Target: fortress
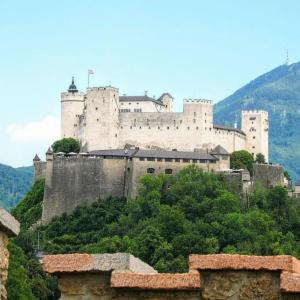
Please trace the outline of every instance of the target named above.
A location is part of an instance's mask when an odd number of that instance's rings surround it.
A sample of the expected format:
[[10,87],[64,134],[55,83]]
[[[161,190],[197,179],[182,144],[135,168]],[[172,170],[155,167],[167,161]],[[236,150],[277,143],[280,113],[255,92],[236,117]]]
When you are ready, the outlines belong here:
[[112,87],[100,87],[88,88],[86,95],[78,91],[73,80],[68,91],[61,94],[61,137],[72,137],[79,140],[84,150],[88,152],[98,150],[133,148],[138,147],[142,149],[158,149],[186,151],[197,151],[197,149],[204,149],[210,151],[220,145],[230,153],[237,150],[246,150],[255,156],[259,153],[263,154],[268,162],[268,111],[242,111],[241,122],[241,129],[213,124],[213,105],[211,100],[195,99],[184,100],[183,107],[183,112],[174,112],[174,98],[168,93],[164,93],[157,99],[149,97],[146,91],[144,96],[119,96],[119,89]]
[[61,94],[61,138],[71,137],[79,140],[81,145],[81,153],[53,153],[50,148],[46,154],[46,162],[42,162],[37,155],[34,159],[35,179],[45,178],[45,187],[42,218],[44,225],[60,214],[72,212],[77,206],[90,204],[100,198],[115,197],[136,197],[138,193],[139,179],[143,174],[175,174],[190,164],[198,166],[205,171],[214,172],[223,172],[228,182],[237,186],[236,191],[243,197],[243,193],[257,181],[264,181],[264,186],[274,186],[283,182],[283,171],[281,166],[256,165],[253,178],[244,172],[236,173],[230,172],[230,153],[237,150],[247,150],[254,155],[262,153],[268,161],[268,113],[264,111],[242,111],[242,129],[213,124],[213,105],[211,100],[184,100],[183,112],[174,112],[174,98],[167,92],[157,99],[149,97],[146,92],[144,96],[119,96],[119,90],[110,86],[89,88],[85,94],[78,91],[73,79],[68,91]]

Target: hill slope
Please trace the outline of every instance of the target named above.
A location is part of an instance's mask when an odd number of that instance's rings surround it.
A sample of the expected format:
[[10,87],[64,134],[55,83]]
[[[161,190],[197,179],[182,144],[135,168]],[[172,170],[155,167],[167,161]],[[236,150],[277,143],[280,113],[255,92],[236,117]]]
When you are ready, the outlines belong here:
[[270,161],[282,163],[290,173],[295,181],[300,178],[300,82],[300,63],[288,65],[282,65],[260,76],[215,105],[215,123],[232,125],[236,122],[240,125],[240,110],[263,109],[269,111],[270,131]]
[[5,209],[9,210],[16,205],[30,188],[32,184],[33,174],[33,167],[29,167],[13,168],[6,165],[0,164],[0,207],[4,207]]

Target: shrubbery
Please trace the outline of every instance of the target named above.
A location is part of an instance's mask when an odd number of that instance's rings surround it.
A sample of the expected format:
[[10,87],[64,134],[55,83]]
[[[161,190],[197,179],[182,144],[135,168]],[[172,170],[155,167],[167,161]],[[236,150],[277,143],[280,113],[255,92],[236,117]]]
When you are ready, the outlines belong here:
[[[237,195],[231,192],[221,177],[212,173],[206,173],[195,166],[189,166],[176,175],[160,175],[156,176],[146,175],[142,177],[139,195],[136,199],[109,198],[104,200],[99,200],[91,205],[77,208],[72,214],[57,218],[47,225],[32,231],[23,230],[14,243],[17,248],[12,251],[11,266],[16,268],[10,277],[8,286],[12,286],[14,280],[21,280],[15,287],[28,293],[24,280],[32,270],[38,270],[39,282],[27,279],[31,294],[46,293],[53,288],[53,281],[41,273],[36,265],[32,268],[24,261],[21,251],[25,254],[27,260],[33,257],[34,247],[37,243],[37,237],[39,233],[41,249],[49,253],[61,253],[80,252],[99,253],[130,252],[153,266],[161,272],[182,272],[188,270],[187,261],[188,255],[192,253],[235,253],[265,255],[290,254],[300,258],[300,208],[298,203],[288,197],[286,189],[279,187],[275,187],[269,190],[257,190],[249,198],[247,209],[241,209],[241,202]],[[35,216],[31,217],[24,212],[40,203],[42,182],[38,182],[13,213],[25,224],[24,229],[37,220]],[[47,294],[44,299],[57,299],[57,294]],[[11,296],[9,299],[18,299]]]

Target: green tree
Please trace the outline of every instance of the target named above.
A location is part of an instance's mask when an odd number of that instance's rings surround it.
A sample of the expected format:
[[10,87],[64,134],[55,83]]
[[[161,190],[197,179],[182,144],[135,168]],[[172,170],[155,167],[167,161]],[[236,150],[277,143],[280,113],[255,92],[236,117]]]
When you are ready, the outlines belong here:
[[61,152],[68,153],[72,152],[79,153],[80,149],[80,145],[78,141],[78,140],[71,138],[63,138],[63,139],[55,141],[52,146],[53,151],[54,153]]
[[254,160],[253,157],[248,151],[244,150],[238,150],[240,151],[236,151],[232,152],[230,159],[230,164],[232,169],[247,169],[251,174],[253,170],[253,164]]
[[265,157],[262,153],[258,153],[256,156],[255,162],[264,164],[265,162],[266,164]]

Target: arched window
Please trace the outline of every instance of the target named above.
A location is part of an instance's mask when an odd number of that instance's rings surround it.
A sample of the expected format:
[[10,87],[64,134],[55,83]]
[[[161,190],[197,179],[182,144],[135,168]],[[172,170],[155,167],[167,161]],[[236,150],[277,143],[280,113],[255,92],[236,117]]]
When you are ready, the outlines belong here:
[[151,174],[155,173],[155,169],[153,168],[148,168],[147,171],[147,173]]
[[171,169],[165,169],[165,174],[172,174],[173,170]]

